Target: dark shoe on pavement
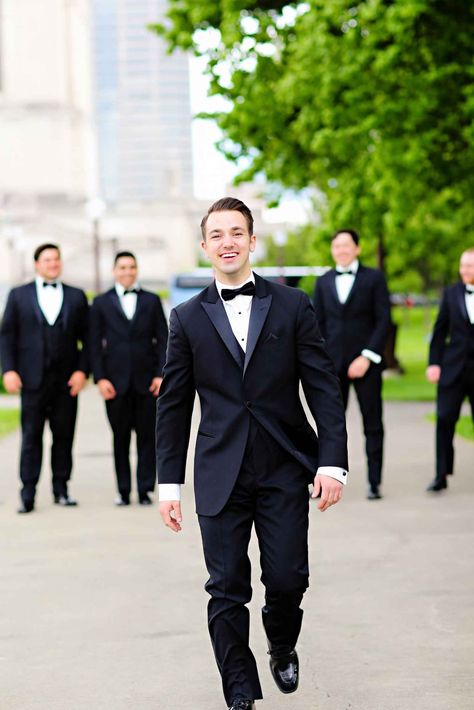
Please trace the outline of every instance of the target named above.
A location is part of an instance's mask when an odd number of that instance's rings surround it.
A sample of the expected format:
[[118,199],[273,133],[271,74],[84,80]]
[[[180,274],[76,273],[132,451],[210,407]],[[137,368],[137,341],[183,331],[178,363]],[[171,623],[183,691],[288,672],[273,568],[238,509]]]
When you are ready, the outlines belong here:
[[129,506],[130,504],[130,500],[129,495],[120,495],[115,499],[114,504],[118,507]]
[[241,699],[237,699],[233,701],[231,706],[228,710],[255,710],[255,705],[253,700]]
[[73,499],[66,495],[67,496],[54,496],[54,503],[61,506],[66,507],[75,507],[79,504],[78,503],[75,499]]
[[439,492],[442,490],[447,489],[448,485],[446,476],[442,476],[441,478],[435,478],[431,484],[426,488],[426,491],[431,492]]
[[153,502],[151,498],[150,498],[148,494],[140,494],[139,497],[139,504],[145,506],[149,506],[153,504]]
[[26,514],[30,513],[34,511],[34,502],[30,501],[25,502],[23,500],[20,506],[17,510],[18,515],[19,514]]
[[279,690],[283,693],[287,694],[295,692],[298,688],[299,676],[299,663],[296,651],[292,650],[289,654],[279,657],[274,657],[270,651],[270,668],[272,675]]
[[377,486],[370,486],[368,490],[367,497],[368,500],[377,500],[382,498],[382,496]]

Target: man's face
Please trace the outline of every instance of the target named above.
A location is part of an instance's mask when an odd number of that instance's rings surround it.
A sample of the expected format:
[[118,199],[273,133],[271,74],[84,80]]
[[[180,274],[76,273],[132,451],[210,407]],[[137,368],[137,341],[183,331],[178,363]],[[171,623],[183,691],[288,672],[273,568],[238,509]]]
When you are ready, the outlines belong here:
[[230,284],[240,284],[250,275],[249,255],[255,248],[256,239],[255,235],[250,235],[245,217],[241,212],[234,210],[212,212],[208,217],[205,231],[206,239],[200,243],[214,269],[216,278],[223,283]]
[[474,252],[465,252],[461,255],[459,272],[462,280],[464,284],[474,284]]
[[360,247],[356,245],[351,235],[346,232],[342,232],[334,238],[331,244],[331,253],[336,265],[343,267],[347,267],[357,258],[360,253]]
[[134,258],[126,256],[119,258],[114,266],[113,273],[115,280],[126,289],[130,288],[136,282],[138,271],[137,264]]
[[60,255],[57,249],[49,248],[41,252],[36,262],[35,260],[35,270],[38,275],[47,281],[54,281],[60,277],[62,270],[62,263]]

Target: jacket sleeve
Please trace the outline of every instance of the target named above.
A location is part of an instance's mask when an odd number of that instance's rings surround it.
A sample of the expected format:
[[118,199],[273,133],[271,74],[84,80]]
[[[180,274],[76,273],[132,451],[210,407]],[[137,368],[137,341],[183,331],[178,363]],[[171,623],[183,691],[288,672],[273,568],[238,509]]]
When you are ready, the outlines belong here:
[[78,369],[84,372],[87,378],[89,376],[90,370],[90,348],[89,325],[89,306],[86,295],[83,291],[80,291],[79,317],[78,324],[78,338],[82,346],[79,355]]
[[375,325],[368,342],[364,347],[379,355],[383,356],[391,322],[391,310],[389,293],[384,275],[379,271],[374,272],[376,277],[373,296],[373,301],[375,320]]
[[347,438],[344,407],[339,384],[332,361],[326,350],[323,339],[320,334],[316,315],[307,296],[302,293],[297,316],[296,339],[299,374],[308,406],[315,420],[318,432],[319,446],[319,466],[333,466],[348,470]]
[[168,336],[168,328],[162,305],[161,299],[156,295],[155,316],[155,324],[154,326],[155,332],[154,336],[156,340],[157,353],[157,357],[155,373],[155,377],[162,377],[166,358],[166,352]]
[[440,307],[434,327],[430,343],[429,354],[429,365],[442,365],[443,358],[446,342],[450,327],[450,316],[447,292],[445,289],[441,302]]
[[164,373],[164,377],[157,402],[156,431],[156,454],[158,483],[184,483],[187,452],[189,441],[195,394],[195,386],[193,372],[193,360],[191,348],[176,311],[172,310],[170,318],[170,328]]
[[103,355],[103,339],[105,336],[105,331],[102,311],[97,297],[91,306],[89,316],[89,347],[91,367],[95,384],[101,379],[106,378],[105,365]]
[[316,312],[316,316],[320,331],[323,338],[326,338],[326,322],[323,290],[320,278],[317,278],[314,291],[313,302],[314,308]]
[[19,317],[15,290],[12,290],[9,295],[3,316],[0,332],[0,350],[2,373],[13,371],[18,372],[18,337]]

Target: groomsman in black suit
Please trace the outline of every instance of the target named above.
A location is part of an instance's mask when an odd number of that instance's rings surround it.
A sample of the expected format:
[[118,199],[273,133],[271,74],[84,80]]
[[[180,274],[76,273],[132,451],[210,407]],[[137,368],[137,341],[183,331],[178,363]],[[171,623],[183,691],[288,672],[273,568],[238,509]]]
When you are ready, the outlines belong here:
[[363,420],[368,464],[368,500],[381,499],[380,487],[382,475],[384,429],[382,418],[382,357],[390,326],[390,304],[387,286],[383,275],[380,271],[363,266],[358,259],[360,253],[359,236],[354,230],[343,229],[335,233],[331,243],[331,252],[337,267],[318,278],[315,289],[314,302],[319,325],[329,353],[333,359],[340,382],[345,406],[347,407],[350,384],[354,385]]
[[453,474],[454,464],[454,449],[453,442],[456,423],[459,417],[463,399],[469,398],[474,423],[474,247],[467,250],[461,255],[459,272],[462,281],[445,289],[431,339],[427,375],[428,381],[438,384],[437,397],[436,456],[436,477],[428,487],[427,491],[438,492],[447,488],[447,475]]
[[[157,464],[161,513],[164,523],[175,532],[181,531],[180,485],[184,480],[192,413],[196,390],[200,398],[201,418],[196,444],[194,484],[197,510],[209,579],[205,587],[211,597],[208,608],[209,629],[227,705],[233,710],[251,710],[262,695],[255,659],[249,647],[249,614],[246,605],[252,596],[248,547],[253,524],[259,541],[265,598],[262,616],[270,653],[270,670],[279,689],[286,694],[296,690],[298,683],[298,658],[295,648],[302,622],[301,600],[308,585],[308,483],[313,483],[313,499],[321,493],[320,511],[338,502],[348,473],[344,409],[335,372],[323,344],[309,299],[299,290],[266,281],[252,273],[248,257],[255,247],[252,213],[239,199],[225,198],[212,205],[202,221],[202,247],[213,265],[216,280],[199,295],[172,310],[166,364],[157,409]],[[318,436],[308,422],[299,395],[300,381],[318,428]]]
[[52,486],[55,503],[64,506],[76,506],[77,502],[68,496],[68,484],[72,469],[72,450],[77,410],[77,395],[84,386],[88,373],[87,340],[88,305],[84,291],[61,283],[62,261],[59,247],[54,244],[43,244],[36,249],[34,256],[36,275],[35,281],[13,289],[9,295],[1,327],[1,354],[4,386],[8,393],[21,393],[21,417],[22,437],[20,462],[21,496],[22,502],[18,512],[24,514],[34,511],[35,494],[42,463],[44,425],[48,419],[53,439],[51,452]]
[[136,432],[138,461],[137,466],[137,479],[138,497],[140,505],[150,505],[152,502],[148,494],[154,490],[156,477],[156,466],[154,434],[156,401],[160,388],[165,357],[168,329],[160,298],[155,294],[141,288],[137,280],[138,271],[135,255],[127,250],[116,254],[113,272],[115,280],[114,287],[94,300],[91,310],[91,356],[94,379],[106,404],[106,411],[113,434],[114,461],[119,495],[115,502],[119,506],[129,506],[131,488],[130,445],[132,430]]

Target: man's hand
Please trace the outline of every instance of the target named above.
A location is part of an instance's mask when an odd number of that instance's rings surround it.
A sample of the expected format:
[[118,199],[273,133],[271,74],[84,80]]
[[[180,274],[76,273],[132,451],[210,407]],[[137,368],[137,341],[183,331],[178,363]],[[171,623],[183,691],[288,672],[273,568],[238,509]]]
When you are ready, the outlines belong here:
[[103,399],[107,401],[113,399],[116,395],[116,391],[112,383],[108,380],[106,378],[98,380],[97,384],[101,395]]
[[70,396],[76,397],[81,390],[82,390],[85,385],[86,379],[85,373],[81,371],[76,371],[72,373],[72,374],[68,382],[68,386],[70,387]]
[[22,381],[19,375],[16,371],[6,371],[3,376],[3,383],[6,391],[10,394],[15,394],[19,393],[22,388]]
[[181,524],[182,520],[180,501],[163,501],[159,503],[159,511],[165,525],[175,532],[178,532],[182,530]]
[[321,497],[317,507],[323,512],[336,503],[341,499],[343,491],[343,484],[337,480],[329,476],[318,474],[314,477],[313,490],[311,498],[316,499],[321,491]]
[[152,381],[149,391],[156,397],[158,396],[163,378],[158,377],[154,377]]
[[351,379],[355,379],[364,377],[369,368],[370,364],[370,360],[364,356],[360,355],[352,361],[348,369],[348,377]]
[[432,365],[427,368],[426,372],[426,376],[429,382],[434,384],[438,383],[441,375],[441,367],[437,365]]

